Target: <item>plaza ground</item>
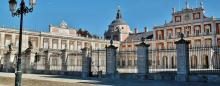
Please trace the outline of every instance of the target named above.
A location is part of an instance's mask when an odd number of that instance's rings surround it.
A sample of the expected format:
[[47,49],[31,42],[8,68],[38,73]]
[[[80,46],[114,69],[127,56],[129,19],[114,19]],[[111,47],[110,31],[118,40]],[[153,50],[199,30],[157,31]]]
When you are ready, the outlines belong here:
[[[168,81],[144,80],[125,79],[120,79],[112,80],[104,78],[105,79],[89,78],[89,80],[82,80],[81,78],[77,78],[72,76],[68,76],[50,75],[30,74],[23,74],[22,85],[25,86],[107,86],[105,85],[112,86],[220,86],[220,82],[184,82]],[[4,73],[0,72],[0,86],[14,86],[14,74],[12,73]]]

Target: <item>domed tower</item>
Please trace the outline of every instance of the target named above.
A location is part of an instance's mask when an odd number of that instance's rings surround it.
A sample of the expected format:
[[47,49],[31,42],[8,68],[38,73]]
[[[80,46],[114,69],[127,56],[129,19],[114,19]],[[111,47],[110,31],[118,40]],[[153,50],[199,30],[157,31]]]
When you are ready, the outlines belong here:
[[112,39],[118,41],[123,41],[127,39],[129,35],[129,34],[131,31],[129,25],[124,21],[122,17],[121,11],[118,7],[116,15],[116,19],[112,21],[110,25],[109,26],[108,31],[106,31],[104,35],[106,39]]

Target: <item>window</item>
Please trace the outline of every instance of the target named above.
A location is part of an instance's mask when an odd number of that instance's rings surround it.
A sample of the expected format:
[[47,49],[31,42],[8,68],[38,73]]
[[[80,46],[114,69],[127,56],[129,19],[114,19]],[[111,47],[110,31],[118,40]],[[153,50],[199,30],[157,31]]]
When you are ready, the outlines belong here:
[[168,38],[171,39],[172,37],[172,33],[170,33],[172,32],[168,33]]
[[44,42],[44,47],[42,48],[48,48],[48,42]]
[[194,13],[193,15],[194,19],[200,19],[200,13]]
[[57,58],[52,58],[52,66],[58,66],[58,63]]
[[159,40],[163,40],[163,37],[160,33],[159,38]]
[[210,25],[205,25],[205,35],[209,35],[211,31],[211,29]]
[[75,65],[75,61],[74,58],[71,58],[70,61],[70,66],[74,66]]
[[180,37],[181,32],[177,32],[176,35],[178,37]]
[[199,36],[200,32],[200,30],[196,30],[196,36]]
[[130,58],[128,61],[128,66],[132,66],[132,60]]
[[74,50],[74,45],[72,43],[70,46],[70,50]]
[[175,16],[175,22],[181,22],[181,16]]
[[190,35],[190,31],[186,31],[186,36],[189,36]]

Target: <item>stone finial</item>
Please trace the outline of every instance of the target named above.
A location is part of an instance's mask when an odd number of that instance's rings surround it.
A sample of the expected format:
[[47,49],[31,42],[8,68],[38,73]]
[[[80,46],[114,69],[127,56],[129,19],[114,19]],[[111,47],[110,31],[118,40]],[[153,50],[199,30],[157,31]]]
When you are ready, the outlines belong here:
[[141,39],[142,43],[146,42],[145,41],[145,38],[143,36]]
[[176,9],[174,8],[172,8],[173,13],[177,12],[176,11]]
[[187,0],[185,0],[186,9],[189,9],[189,1]]
[[180,33],[181,40],[182,39],[184,38],[184,34],[182,33]]
[[204,8],[204,4],[202,0],[200,3],[201,8]]
[[113,40],[111,39],[110,41],[110,45],[113,45]]

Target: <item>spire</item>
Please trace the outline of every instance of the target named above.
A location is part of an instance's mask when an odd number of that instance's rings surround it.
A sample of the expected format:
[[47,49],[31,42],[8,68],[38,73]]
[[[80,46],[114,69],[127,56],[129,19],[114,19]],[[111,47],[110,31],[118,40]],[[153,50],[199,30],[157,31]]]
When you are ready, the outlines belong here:
[[204,5],[203,0],[201,0],[200,5],[201,8],[204,8]]
[[176,11],[176,8],[172,8],[173,13],[177,12]]
[[120,6],[118,6],[117,10],[116,19],[122,19],[122,14],[121,13]]
[[189,1],[187,0],[185,0],[186,9],[190,8],[189,7]]

